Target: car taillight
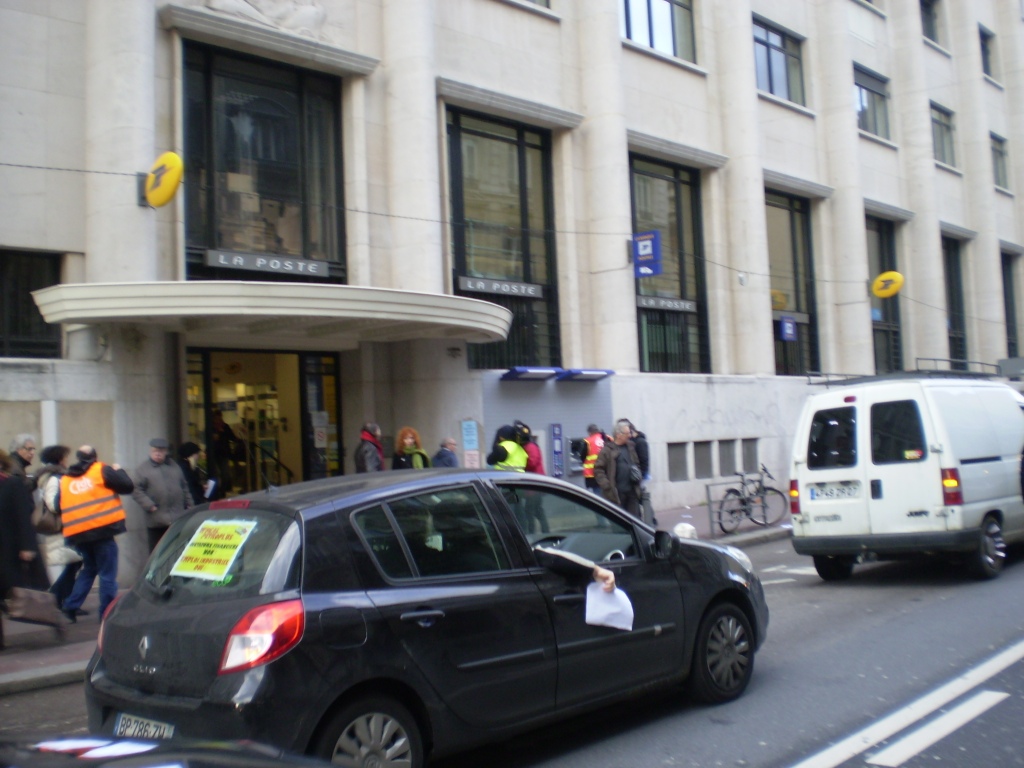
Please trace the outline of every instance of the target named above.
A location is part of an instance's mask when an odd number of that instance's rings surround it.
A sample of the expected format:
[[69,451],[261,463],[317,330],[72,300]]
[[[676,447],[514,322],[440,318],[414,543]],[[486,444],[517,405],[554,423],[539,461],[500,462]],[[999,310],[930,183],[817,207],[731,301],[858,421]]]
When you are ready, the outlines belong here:
[[963,505],[963,497],[958,468],[953,468],[941,470],[943,494],[943,504],[948,506]]
[[114,599],[109,603],[102,617],[99,631],[97,639],[97,647],[101,655],[103,650],[104,634],[106,623],[106,619],[110,614],[116,603],[121,597],[123,595],[116,595]]
[[220,665],[219,674],[233,672],[265,664],[283,655],[301,640],[304,629],[304,611],[302,601],[297,599],[257,607],[249,611],[238,621],[228,637]]
[[793,478],[790,482],[789,494],[790,504],[790,511],[792,515],[801,514],[800,501],[799,497],[800,497],[798,481]]

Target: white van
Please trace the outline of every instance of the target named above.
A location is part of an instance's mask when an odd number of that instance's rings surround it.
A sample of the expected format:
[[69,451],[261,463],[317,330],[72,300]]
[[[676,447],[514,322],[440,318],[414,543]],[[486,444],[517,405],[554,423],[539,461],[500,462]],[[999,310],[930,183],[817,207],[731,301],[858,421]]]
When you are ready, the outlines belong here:
[[848,579],[858,559],[892,559],[918,553],[965,554],[981,576],[991,579],[1001,573],[1007,542],[1024,539],[1021,454],[1024,443],[1023,398],[1007,384],[985,379],[896,374],[831,383],[824,391],[808,396],[797,429],[793,452],[790,494],[794,547],[799,554],[812,555],[817,572],[824,580]]

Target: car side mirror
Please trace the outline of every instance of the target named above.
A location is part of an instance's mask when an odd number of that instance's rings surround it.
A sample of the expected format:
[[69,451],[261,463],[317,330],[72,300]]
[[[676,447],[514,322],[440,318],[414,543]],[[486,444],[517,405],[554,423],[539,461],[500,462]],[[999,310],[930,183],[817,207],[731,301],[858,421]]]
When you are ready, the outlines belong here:
[[657,559],[669,559],[676,553],[678,546],[678,539],[672,534],[666,531],[659,530],[655,532],[653,551]]

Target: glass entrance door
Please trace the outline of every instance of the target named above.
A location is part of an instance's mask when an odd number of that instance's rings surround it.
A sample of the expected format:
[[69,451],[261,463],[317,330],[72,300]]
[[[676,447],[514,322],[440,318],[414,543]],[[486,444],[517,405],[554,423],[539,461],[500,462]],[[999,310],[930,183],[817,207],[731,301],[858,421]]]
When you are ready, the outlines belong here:
[[339,400],[337,355],[322,354],[189,349],[188,354],[188,438],[206,449],[204,469],[218,484],[212,497],[219,498],[339,473],[338,428]]

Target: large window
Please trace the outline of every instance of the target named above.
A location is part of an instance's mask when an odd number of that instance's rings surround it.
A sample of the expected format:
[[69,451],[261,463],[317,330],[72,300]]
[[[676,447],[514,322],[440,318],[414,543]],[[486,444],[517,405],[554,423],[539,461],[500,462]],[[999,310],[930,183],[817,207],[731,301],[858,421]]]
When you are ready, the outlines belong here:
[[883,138],[889,139],[889,124],[887,110],[887,93],[888,89],[886,80],[856,66],[854,72],[855,87],[854,95],[858,113],[858,125],[860,129]]
[[815,311],[814,282],[810,229],[810,205],[808,200],[771,192],[766,192],[766,218],[768,237],[770,280],[775,336],[776,372],[781,375],[800,375],[818,369],[818,349]]
[[1007,144],[1006,140],[995,134],[990,134],[990,142],[994,184],[998,187],[1005,189],[1009,189],[1009,181],[1007,153]]
[[994,78],[996,77],[996,47],[995,34],[983,27],[979,27],[979,36],[983,73],[988,76]]
[[804,104],[804,95],[800,46],[800,41],[791,35],[755,20],[753,26],[756,73],[758,89],[798,104]]
[[1007,338],[1007,356],[1012,358],[1019,356],[1019,350],[1017,326],[1016,294],[1015,285],[1016,266],[1018,258],[1016,255],[1003,252],[1001,258],[1003,285],[1004,310]]
[[[880,298],[871,294],[870,297],[873,331],[875,366],[877,373],[903,370],[899,306],[897,296],[886,298]],[[869,278],[873,280],[880,274],[887,271],[896,270],[895,244],[894,227],[892,222],[869,216],[866,219],[866,226]]]
[[693,4],[692,0],[620,0],[623,12],[621,23],[623,36],[637,43],[690,62],[696,62]]
[[957,240],[947,237],[942,237],[942,246],[946,289],[948,337],[949,341],[949,353],[953,370],[967,370],[967,342],[960,248],[960,244]]
[[873,464],[878,465],[920,461],[926,458],[927,452],[922,422],[917,403],[913,400],[873,403],[870,409],[870,440]]
[[449,109],[447,117],[451,173],[452,229],[457,293],[493,301],[513,312],[513,322],[507,341],[469,346],[469,361],[472,368],[504,368],[520,365],[556,366],[560,364],[559,331],[554,253],[550,134],[520,125]]
[[0,251],[0,283],[3,299],[0,303],[0,357],[57,358],[61,356],[61,335],[60,326],[45,323],[31,295],[32,291],[60,283],[60,260],[58,255],[4,251]]
[[[185,68],[186,224],[190,278],[234,277],[208,254],[212,251],[241,254],[271,255],[326,263],[318,279],[344,279],[339,134],[339,80],[187,43]],[[303,269],[286,272],[289,280],[301,279]],[[280,275],[263,271],[261,279],[275,279]]]
[[661,244],[661,274],[637,279],[640,369],[647,372],[711,372],[708,336],[705,279],[699,229],[699,172],[632,156],[631,168],[634,232],[658,231]]
[[954,117],[952,112],[932,102],[931,107],[931,116],[933,140],[933,151],[935,160],[950,166],[956,166],[954,142]]

